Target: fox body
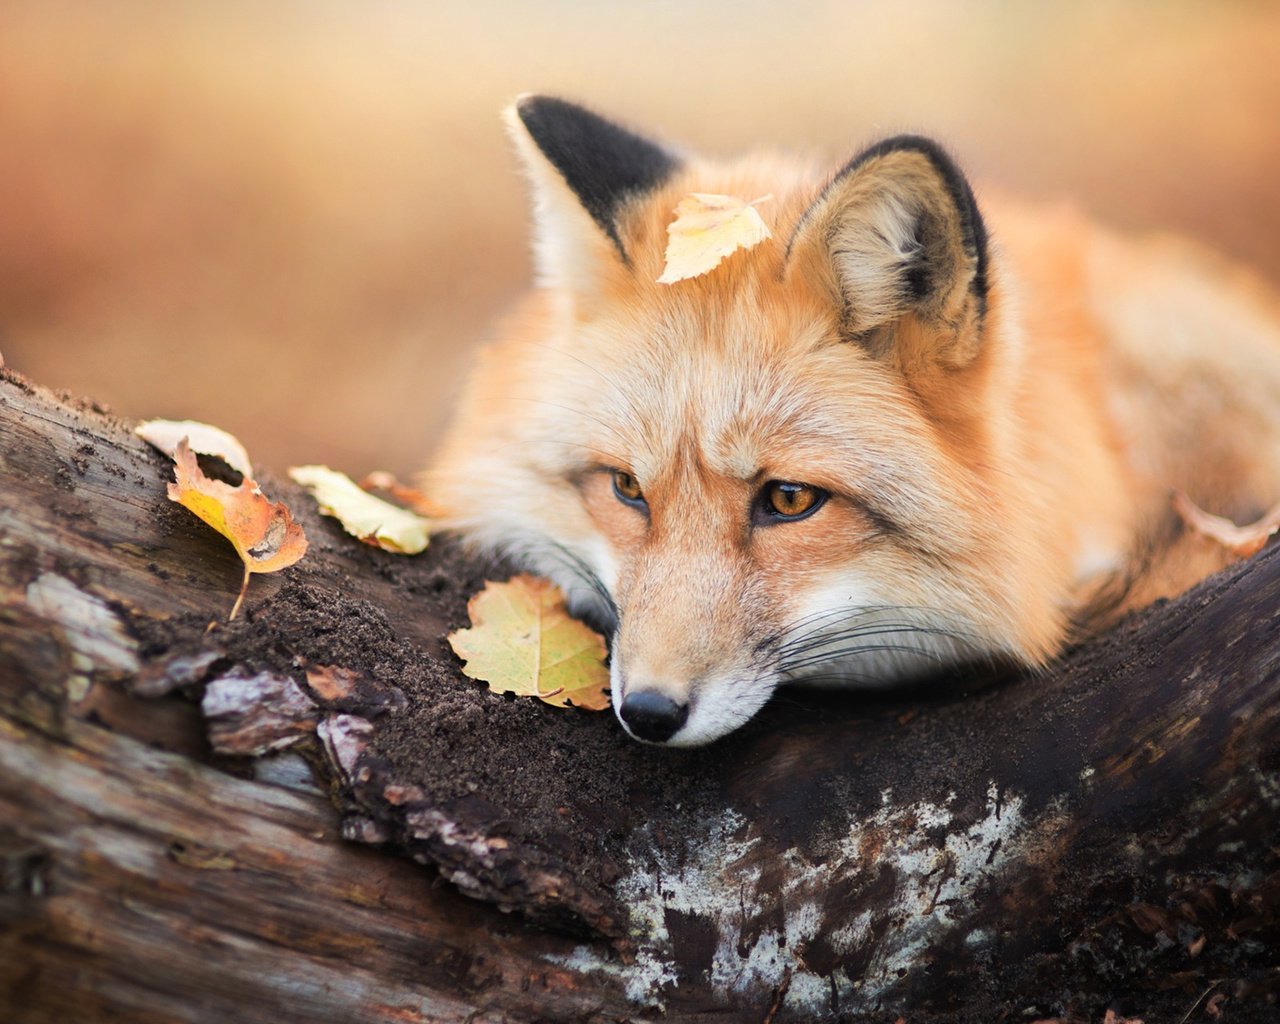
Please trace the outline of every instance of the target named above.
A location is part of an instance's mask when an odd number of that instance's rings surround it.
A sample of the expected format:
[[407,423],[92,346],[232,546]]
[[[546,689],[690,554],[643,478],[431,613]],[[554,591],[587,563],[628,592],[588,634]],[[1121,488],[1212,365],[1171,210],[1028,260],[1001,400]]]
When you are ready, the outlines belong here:
[[[426,481],[452,525],[477,546],[502,553],[561,584],[575,610],[610,625],[613,704],[627,730],[642,740],[686,746],[711,741],[748,720],[782,682],[878,686],[980,660],[1042,665],[1072,636],[1124,610],[1179,591],[1224,563],[1218,549],[1181,529],[1169,500],[1174,488],[1216,513],[1247,519],[1280,498],[1280,314],[1264,288],[1183,242],[1122,240],[1064,209],[1033,208],[985,195],[981,206],[948,154],[920,137],[886,139],[838,169],[767,156],[720,164],[674,153],[570,103],[526,96],[508,114],[535,196],[537,286],[483,354]],[[772,237],[698,277],[659,284],[674,206],[690,192],[773,198],[759,206]]]

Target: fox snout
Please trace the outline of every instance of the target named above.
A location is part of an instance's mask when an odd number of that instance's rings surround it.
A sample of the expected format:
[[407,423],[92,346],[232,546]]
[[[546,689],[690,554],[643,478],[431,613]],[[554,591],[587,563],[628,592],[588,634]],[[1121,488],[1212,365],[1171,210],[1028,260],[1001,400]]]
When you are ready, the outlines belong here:
[[[705,496],[692,501],[665,502],[666,493],[655,484],[646,537],[620,565],[613,587],[617,626],[611,642],[611,691],[614,710],[627,733],[643,742],[686,747],[711,742],[745,722],[773,694],[778,674],[769,652],[757,642],[777,629],[770,613],[779,611],[762,590],[760,574],[753,571],[724,538],[731,533],[732,502],[721,508]],[[676,480],[674,490],[687,497],[698,494],[688,473]]]
[[673,738],[688,720],[689,706],[687,700],[677,699],[656,689],[639,689],[627,694],[618,704],[617,713],[620,720],[630,734],[641,740],[654,743],[665,743]]
[[656,677],[643,672],[627,672],[625,658],[617,659],[615,647],[611,686],[614,711],[627,733],[640,741],[661,745],[683,747],[702,745],[718,739],[744,724],[768,701],[779,681],[777,673],[763,668],[754,670],[744,667],[706,674],[687,682],[675,683],[670,678]]
[[614,710],[625,731],[635,739],[652,744],[683,747],[701,745],[717,739],[746,721],[765,700],[772,687],[767,690],[762,699],[739,704],[734,680],[726,680],[724,685],[717,686],[698,681],[677,685],[666,679],[656,680],[639,674],[627,678],[615,668],[612,689]]
[[632,606],[619,609],[619,626],[613,638],[611,660],[611,688],[613,709],[627,733],[642,742],[671,746],[693,746],[712,742],[746,722],[770,698],[780,677],[769,661],[748,655],[755,647],[736,631],[725,629],[726,606],[695,609],[686,589],[684,595],[670,595],[663,607]]
[[[669,639],[656,648],[636,616],[623,613],[611,645],[611,695],[614,712],[628,734],[643,742],[667,745],[690,745],[688,736],[692,709],[703,702],[693,679],[695,671],[676,656],[678,644]],[[691,742],[705,742],[713,736]]]

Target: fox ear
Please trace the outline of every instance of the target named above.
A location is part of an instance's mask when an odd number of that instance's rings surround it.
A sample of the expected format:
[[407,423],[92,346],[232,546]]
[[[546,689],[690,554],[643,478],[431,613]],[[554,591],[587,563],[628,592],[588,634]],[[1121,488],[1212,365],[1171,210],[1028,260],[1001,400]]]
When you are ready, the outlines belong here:
[[832,180],[799,223],[788,250],[788,273],[802,273],[826,282],[842,311],[844,332],[879,357],[894,355],[904,367],[926,361],[953,367],[967,365],[979,351],[988,290],[986,232],[969,184],[950,157],[933,141],[916,136],[900,136],[880,142],[849,162]]
[[581,107],[556,98],[525,95],[506,111],[506,120],[532,184],[535,207],[535,261],[539,284],[588,291],[597,276],[601,260],[615,260],[630,265],[618,219],[628,201],[663,184],[679,166],[677,158],[665,149]]

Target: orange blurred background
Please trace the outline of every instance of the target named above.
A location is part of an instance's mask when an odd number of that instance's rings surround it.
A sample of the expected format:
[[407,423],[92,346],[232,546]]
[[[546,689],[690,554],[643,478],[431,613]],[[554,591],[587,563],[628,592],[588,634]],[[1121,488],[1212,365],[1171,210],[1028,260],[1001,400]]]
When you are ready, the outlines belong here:
[[723,154],[762,144],[823,152],[834,164],[881,135],[912,129],[943,139],[978,181],[1032,196],[1063,198],[1128,229],[1169,228],[1198,237],[1280,281],[1280,6],[1231,2],[867,2],[765,3],[754,0],[613,4],[571,0],[440,5],[393,0],[221,2],[7,0],[0,8],[0,351],[9,364],[41,383],[96,397],[125,415],[207,419],[238,434],[260,464],[326,461],[355,475],[377,467],[409,474],[437,437],[468,356],[529,277],[524,193],[497,112],[520,91],[556,92],[687,147]]

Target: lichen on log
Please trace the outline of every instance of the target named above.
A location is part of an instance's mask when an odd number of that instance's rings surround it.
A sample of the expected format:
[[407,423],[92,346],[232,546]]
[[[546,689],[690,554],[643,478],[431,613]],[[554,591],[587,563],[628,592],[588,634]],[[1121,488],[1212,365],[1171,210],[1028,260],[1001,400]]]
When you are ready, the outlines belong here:
[[[466,598],[501,567],[469,560],[445,540],[412,560],[363,547],[317,517],[296,487],[270,482],[306,524],[313,550],[295,569],[254,581],[242,621],[224,621],[240,572],[225,544],[163,497],[167,466],[109,414],[55,397],[7,372],[0,376],[0,536],[0,994],[29,1019],[336,1020],[445,1019],[884,1020],[989,1022],[1012,1006],[1049,1018],[1100,1019],[1105,1009],[1157,1019],[1212,1007],[1235,1021],[1267,1018],[1277,986],[1272,950],[1280,947],[1280,663],[1274,638],[1280,606],[1280,557],[1274,545],[1180,599],[1152,608],[1033,677],[960,680],[874,698],[789,692],[742,731],[703,751],[659,751],[627,741],[609,717],[507,700],[463,678],[442,637],[463,623]],[[319,795],[250,781],[256,753],[287,743],[313,764],[339,815]],[[257,774],[301,785],[295,765],[266,756]]]

